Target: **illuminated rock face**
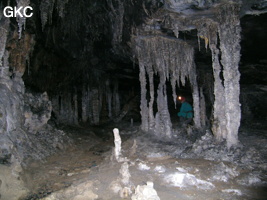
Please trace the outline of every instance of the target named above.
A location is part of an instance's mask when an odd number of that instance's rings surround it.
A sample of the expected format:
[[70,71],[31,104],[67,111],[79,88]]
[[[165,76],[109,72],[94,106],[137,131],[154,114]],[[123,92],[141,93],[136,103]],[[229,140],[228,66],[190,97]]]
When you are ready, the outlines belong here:
[[118,162],[121,156],[121,139],[119,133],[119,131],[116,127],[114,130],[113,128],[114,138],[114,142],[115,146],[114,153],[116,159]]
[[[164,136],[171,137],[171,133],[172,125],[168,109],[166,83],[167,79],[171,82],[173,94],[174,103],[176,103],[176,86],[181,84],[184,85],[187,77],[192,84],[193,91],[197,93],[194,96],[194,105],[195,122],[197,127],[200,127],[199,110],[199,100],[196,77],[195,65],[193,61],[194,57],[194,51],[192,47],[186,43],[175,38],[164,37],[160,36],[156,37],[148,37],[136,37],[136,52],[140,68],[140,73],[139,77],[141,84],[141,103],[142,129],[145,131],[151,130],[155,131],[158,136]],[[158,75],[160,80],[157,91],[157,112],[155,117],[153,113],[154,95],[154,79],[153,81],[154,73]],[[149,85],[150,100],[149,105],[147,108],[146,93],[146,73],[150,79],[148,81]]]
[[[239,4],[230,3],[217,6],[210,14],[215,17],[211,18],[208,17],[204,19],[182,16],[177,14],[173,14],[167,17],[166,16],[158,15],[157,25],[160,26],[161,20],[165,23],[161,25],[170,28],[176,37],[166,37],[162,32],[156,32],[152,33],[143,29],[135,31],[139,34],[133,37],[136,56],[139,62],[140,72],[139,78],[141,83],[141,103],[142,129],[146,131],[153,130],[158,135],[171,136],[171,122],[168,109],[166,90],[166,80],[170,81],[172,87],[174,104],[176,101],[176,86],[185,85],[186,79],[190,81],[193,100],[194,114],[194,121],[195,127],[200,128],[203,123],[203,114],[206,111],[200,107],[200,98],[197,76],[197,71],[194,61],[194,48],[187,41],[183,41],[179,38],[179,31],[184,30],[196,29],[198,38],[203,39],[206,49],[211,49],[212,57],[212,64],[214,80],[214,88],[213,117],[212,130],[218,141],[226,139],[228,148],[238,143],[238,131],[240,123],[240,117],[241,113],[239,101],[239,83],[240,75],[239,71],[240,49],[240,25],[239,16],[240,8]],[[154,74],[159,77],[159,82],[157,92],[157,111],[155,116],[153,115],[154,93]],[[147,82],[149,85],[149,90],[150,98],[149,105],[146,99],[147,94],[146,87]],[[169,1],[175,7],[177,3]],[[206,103],[202,101],[202,106]],[[148,75],[148,81],[145,79]],[[151,23],[157,24],[152,21]],[[193,3],[192,1],[187,3]]]
[[[193,146],[194,153],[209,158],[209,154],[218,159],[226,155],[228,150],[238,146],[238,135],[242,113],[242,120],[249,125],[254,121],[264,124],[266,120],[267,81],[266,58],[266,21],[267,5],[266,0],[242,0],[238,1],[212,0],[100,0],[45,0],[41,1],[31,0],[1,0],[1,10],[10,3],[12,7],[33,7],[33,15],[26,18],[20,16],[11,19],[0,14],[0,164],[2,169],[7,172],[1,179],[0,190],[7,191],[5,187],[14,181],[24,189],[19,175],[21,166],[26,166],[29,159],[40,160],[71,144],[71,139],[63,132],[47,123],[53,119],[56,124],[100,126],[107,123],[124,121],[141,122],[141,129],[161,138],[173,139],[175,115],[177,91],[184,90],[189,94],[194,111],[193,125],[186,132],[193,137],[196,130],[200,133],[210,128],[214,134],[209,134]],[[115,143],[115,157],[120,163],[128,160],[121,156],[121,140],[117,131]],[[122,194],[129,194],[127,186],[130,176],[127,165],[123,164],[125,173],[121,173],[125,188],[121,188]],[[239,181],[243,184],[257,182],[257,179],[247,178]],[[254,155],[256,151],[252,150],[249,154],[243,157],[244,163]],[[213,151],[215,142],[219,144],[217,152]],[[5,194],[1,192],[2,198],[13,199]],[[154,193],[153,185],[146,184],[149,189]],[[138,150],[135,142],[133,154]],[[224,180],[223,174],[216,179]],[[241,97],[242,111],[240,107],[239,95]],[[188,180],[196,180],[188,175]]]
[[[172,117],[169,109],[172,98],[176,107],[176,89],[189,84],[194,110],[194,126],[198,129],[205,127],[205,120],[211,122],[211,128],[217,141],[226,140],[228,148],[237,144],[241,115],[239,102],[240,88],[239,80],[240,42],[240,18],[247,14],[261,14],[267,11],[266,1],[262,0],[258,1],[244,0],[239,4],[234,1],[209,0],[157,1],[125,1],[117,0],[113,1],[73,0],[44,1],[16,0],[12,4],[25,7],[30,5],[34,9],[33,16],[27,19],[19,17],[13,20],[4,17],[0,18],[0,82],[1,86],[0,125],[1,143],[3,160],[10,160],[10,148],[17,140],[17,135],[23,138],[23,144],[27,144],[26,134],[30,133],[35,134],[46,125],[52,112],[59,123],[71,124],[88,123],[92,125],[99,125],[103,123],[112,121],[119,122],[130,112],[130,100],[140,95],[140,101],[135,102],[137,109],[140,103],[141,112],[136,121],[140,118],[142,122],[141,127],[143,131],[153,131],[157,136],[170,138],[172,134]],[[24,92],[25,88],[39,91],[38,95],[47,92],[49,99],[46,106],[42,104],[40,109],[46,112],[33,113],[28,107],[27,96]],[[201,68],[197,55],[203,53],[209,58],[205,67]],[[207,66],[211,69],[202,77],[201,70]],[[251,113],[251,109],[247,108],[243,113]],[[3,1],[2,8],[7,5],[7,1]],[[13,142],[9,140],[15,138]]]

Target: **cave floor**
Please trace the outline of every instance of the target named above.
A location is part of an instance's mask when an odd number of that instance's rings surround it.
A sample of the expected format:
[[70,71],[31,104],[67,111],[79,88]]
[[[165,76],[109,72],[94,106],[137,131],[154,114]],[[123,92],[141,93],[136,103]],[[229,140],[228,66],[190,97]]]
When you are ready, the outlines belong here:
[[[122,155],[128,158],[129,172],[131,176],[127,184],[122,183],[123,176],[119,173],[123,162],[118,163],[115,159],[112,152],[114,146],[112,130],[114,126],[107,126],[103,128],[97,127],[93,128],[71,127],[66,127],[65,131],[69,133],[73,139],[73,145],[67,149],[49,157],[43,162],[32,162],[24,172],[23,179],[31,194],[25,199],[39,199],[48,200],[61,199],[80,200],[84,199],[116,200],[121,199],[118,193],[119,189],[125,186],[129,188],[134,192],[134,188],[138,185],[145,185],[147,181],[152,181],[159,197],[163,200],[171,200],[180,199],[189,200],[240,199],[266,199],[267,194],[266,185],[266,170],[256,168],[244,165],[238,165],[234,163],[225,161],[211,160],[200,158],[180,158],[175,154],[180,154],[180,150],[174,153],[169,153],[180,144],[172,141],[165,142],[157,141],[147,135],[145,136],[139,130],[139,126],[122,125],[119,127],[122,140]],[[266,146],[267,140],[264,136],[257,138],[252,136],[248,136],[243,130],[245,137],[241,137],[243,143],[249,143],[257,148],[261,148],[262,153],[267,153],[262,147]],[[131,194],[124,193],[124,199],[131,199]],[[181,145],[187,143],[190,147],[190,142],[186,141],[182,141]],[[266,162],[262,163],[266,167]]]

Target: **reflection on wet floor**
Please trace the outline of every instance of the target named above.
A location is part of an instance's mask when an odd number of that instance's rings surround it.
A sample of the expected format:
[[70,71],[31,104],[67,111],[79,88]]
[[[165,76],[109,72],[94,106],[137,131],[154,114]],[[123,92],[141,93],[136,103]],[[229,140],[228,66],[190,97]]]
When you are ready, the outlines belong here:
[[[70,132],[74,140],[74,145],[56,155],[49,157],[45,163],[33,162],[25,173],[24,178],[33,194],[26,199],[42,199],[46,200],[55,199],[77,199],[81,197],[92,199],[120,199],[120,191],[125,190],[127,195],[126,199],[134,199],[137,186],[141,188],[149,182],[153,182],[153,187],[160,199],[199,199],[226,199],[263,199],[267,196],[266,187],[266,175],[267,165],[262,156],[265,151],[266,138],[256,138],[252,135],[244,137],[239,135],[243,145],[231,151],[226,151],[221,144],[214,144],[208,132],[196,139],[179,129],[173,131],[176,135],[175,139],[171,140],[158,139],[151,135],[140,132],[138,126],[131,127],[127,126],[120,127],[120,133],[122,140],[122,156],[129,160],[125,162],[117,162],[113,155],[114,144],[112,132],[113,127],[79,128],[70,128],[64,131]],[[127,183],[123,182],[122,167],[124,163],[127,163],[129,176]],[[260,142],[259,146],[253,145]]]

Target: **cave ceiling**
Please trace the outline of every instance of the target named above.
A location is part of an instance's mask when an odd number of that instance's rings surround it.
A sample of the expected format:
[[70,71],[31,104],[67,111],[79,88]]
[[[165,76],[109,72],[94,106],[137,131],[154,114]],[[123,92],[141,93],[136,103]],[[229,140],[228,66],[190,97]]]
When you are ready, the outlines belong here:
[[[35,40],[30,63],[24,74],[25,84],[38,90],[55,91],[73,83],[78,85],[85,81],[95,84],[103,77],[115,77],[126,80],[138,82],[138,72],[137,61],[132,52],[132,37],[140,35],[154,36],[158,35],[181,39],[194,46],[197,66],[201,68],[210,70],[211,56],[208,46],[208,38],[202,37],[200,33],[212,28],[213,24],[219,23],[216,19],[216,14],[220,5],[240,2],[240,19],[242,28],[241,37],[242,55],[241,64],[241,71],[251,73],[251,68],[242,67],[246,62],[265,62],[267,57],[266,53],[267,15],[267,0],[248,0],[236,1],[214,0],[131,0],[127,1],[117,0],[66,0],[50,1],[31,0],[30,4],[34,10],[34,16],[28,19],[22,37],[27,37],[27,34],[33,35]],[[17,25],[15,18],[11,19],[13,30]],[[243,81],[250,80],[250,77],[244,76]],[[14,35],[10,41],[19,36]],[[10,3],[15,5],[15,0]],[[266,75],[266,70],[261,71]],[[265,84],[267,79],[262,79]],[[259,71],[256,66],[255,72]]]

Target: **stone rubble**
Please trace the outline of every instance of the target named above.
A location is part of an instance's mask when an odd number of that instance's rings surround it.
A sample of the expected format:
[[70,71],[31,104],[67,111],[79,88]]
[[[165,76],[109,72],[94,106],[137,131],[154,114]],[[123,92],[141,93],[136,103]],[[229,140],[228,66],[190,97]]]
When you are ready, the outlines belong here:
[[160,199],[155,189],[153,188],[154,184],[153,182],[148,181],[146,185],[138,185],[135,190],[135,193],[132,195],[131,200],[160,200]]

